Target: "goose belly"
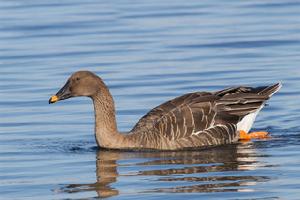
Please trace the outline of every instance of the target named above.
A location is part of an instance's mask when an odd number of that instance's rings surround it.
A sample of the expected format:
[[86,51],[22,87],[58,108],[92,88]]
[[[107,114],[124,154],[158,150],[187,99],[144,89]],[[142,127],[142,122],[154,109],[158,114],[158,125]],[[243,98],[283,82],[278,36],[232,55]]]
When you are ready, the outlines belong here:
[[242,120],[237,123],[237,129],[238,131],[241,130],[245,131],[247,133],[249,132],[255,120],[257,115],[262,108],[264,106],[261,106],[257,111],[249,114],[243,117]]

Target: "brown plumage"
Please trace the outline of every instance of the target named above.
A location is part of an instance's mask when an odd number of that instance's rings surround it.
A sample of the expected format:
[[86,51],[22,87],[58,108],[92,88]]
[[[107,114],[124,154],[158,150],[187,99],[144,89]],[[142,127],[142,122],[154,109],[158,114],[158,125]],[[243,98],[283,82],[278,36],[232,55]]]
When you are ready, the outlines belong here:
[[59,100],[63,100],[71,97],[82,96],[87,96],[93,99],[95,114],[95,132],[97,144],[101,147],[115,149],[145,149],[168,150],[177,150],[189,148],[200,148],[237,142],[239,138],[238,130],[245,130],[248,132],[258,112],[272,95],[280,89],[281,85],[280,83],[270,86],[253,88],[249,87],[234,87],[215,92],[198,92],[186,94],[166,102],[153,109],[139,120],[139,121],[129,133],[125,134],[119,133],[116,125],[114,101],[108,89],[100,77],[88,71],[80,71],[73,74],[68,80],[64,87],[54,96],[50,98],[49,103],[53,103]]

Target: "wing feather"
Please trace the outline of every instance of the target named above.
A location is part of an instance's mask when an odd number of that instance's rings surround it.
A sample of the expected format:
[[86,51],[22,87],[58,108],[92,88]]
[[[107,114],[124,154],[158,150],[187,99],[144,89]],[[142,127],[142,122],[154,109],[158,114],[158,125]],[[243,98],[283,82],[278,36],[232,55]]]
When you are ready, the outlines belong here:
[[188,137],[182,138],[174,142],[174,146],[176,146],[175,144],[179,144],[183,148],[196,147],[200,147],[213,146],[223,144],[227,144],[238,141],[238,135],[236,129],[236,125],[232,124],[226,124],[224,125],[216,125],[205,130],[199,132]]
[[142,118],[133,129],[132,132],[147,132],[147,129],[152,132],[156,132],[169,140],[176,140],[187,137],[191,136],[193,133],[201,131],[211,126],[214,120],[216,114],[214,101],[216,100],[215,95],[206,92],[200,93],[193,93],[187,94],[167,102],[155,108]]

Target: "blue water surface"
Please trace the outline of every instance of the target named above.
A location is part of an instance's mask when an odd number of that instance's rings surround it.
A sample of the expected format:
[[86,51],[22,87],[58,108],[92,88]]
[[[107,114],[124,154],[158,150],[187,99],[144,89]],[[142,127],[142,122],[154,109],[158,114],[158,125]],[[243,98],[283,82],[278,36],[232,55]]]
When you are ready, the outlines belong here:
[[[87,0],[0,0],[0,199],[89,199],[105,197],[109,199],[237,199],[300,199],[300,189],[300,108],[299,104],[300,94],[300,2],[296,0],[256,0],[244,1],[192,0],[188,1],[166,0],[122,0],[109,1]],[[104,79],[114,97],[116,103],[118,127],[121,131],[129,131],[141,116],[160,103],[185,93],[196,91],[214,91],[230,86],[243,85],[260,86],[282,81],[284,87],[274,96],[257,118],[252,130],[265,130],[271,132],[272,139],[242,143],[204,150],[177,152],[123,152],[98,150],[94,137],[94,127],[93,108],[89,99],[85,98],[72,99],[48,106],[48,98],[57,92],[71,73],[79,70],[92,70]]]

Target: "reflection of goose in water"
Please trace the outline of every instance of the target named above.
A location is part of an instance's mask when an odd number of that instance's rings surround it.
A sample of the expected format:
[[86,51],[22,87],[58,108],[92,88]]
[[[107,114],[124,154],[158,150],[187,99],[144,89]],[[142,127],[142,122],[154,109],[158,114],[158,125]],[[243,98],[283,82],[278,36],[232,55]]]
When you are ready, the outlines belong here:
[[120,157],[118,152],[102,151],[98,151],[97,153],[96,168],[96,174],[97,180],[95,183],[87,184],[70,184],[63,188],[61,189],[65,192],[71,193],[78,192],[92,191],[96,191],[98,196],[101,197],[107,197],[114,196],[119,194],[118,190],[115,189],[110,186],[110,184],[116,182],[119,175],[117,171],[117,161]]
[[[114,187],[113,184],[118,182],[118,178],[123,178],[127,179],[134,178],[135,183],[138,178],[140,183],[134,192],[137,193],[152,193],[168,192],[187,193],[230,192],[251,191],[247,186],[255,185],[259,182],[264,182],[270,179],[268,176],[250,175],[242,171],[254,170],[258,167],[264,167],[263,163],[257,161],[257,157],[261,157],[265,155],[258,155],[250,142],[246,144],[240,144],[236,146],[229,146],[199,151],[157,152],[132,152],[104,151],[102,150],[97,152],[96,170],[97,182],[90,184],[71,184],[64,187],[62,191],[71,193],[76,192],[95,191],[99,197],[106,197],[129,193],[127,185],[125,189]],[[142,163],[141,160],[147,160]]]

